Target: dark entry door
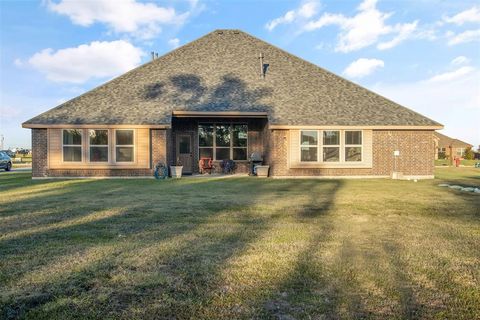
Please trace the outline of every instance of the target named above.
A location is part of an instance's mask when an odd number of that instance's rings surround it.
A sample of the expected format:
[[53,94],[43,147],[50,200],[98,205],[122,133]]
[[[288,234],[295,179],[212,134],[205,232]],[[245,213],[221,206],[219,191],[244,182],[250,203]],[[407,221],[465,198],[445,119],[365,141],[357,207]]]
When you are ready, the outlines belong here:
[[189,134],[177,134],[176,139],[177,146],[176,147],[177,160],[179,160],[183,166],[183,173],[191,174],[193,170],[193,163],[192,140],[192,136]]

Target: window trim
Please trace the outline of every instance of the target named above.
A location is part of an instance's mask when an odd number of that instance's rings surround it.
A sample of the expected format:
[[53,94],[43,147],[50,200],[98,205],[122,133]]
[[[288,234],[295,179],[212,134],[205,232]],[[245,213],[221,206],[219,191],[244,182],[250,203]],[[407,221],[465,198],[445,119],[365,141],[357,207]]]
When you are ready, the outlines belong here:
[[[61,162],[66,164],[79,163],[84,163],[84,135],[84,131],[83,129],[75,128],[66,128],[61,130],[61,145],[62,155]],[[65,161],[64,154],[64,147],[80,147],[81,149],[81,160],[79,161]],[[81,142],[78,146],[77,144],[73,145],[68,144],[64,144],[64,131],[69,131],[71,130],[76,130],[80,132],[81,136]]]
[[[111,156],[111,134],[109,129],[108,129],[88,128],[90,129],[87,129],[88,136],[87,147],[87,162],[93,164],[108,164],[112,162],[110,162]],[[107,140],[107,145],[91,145],[90,140],[90,130],[98,130],[107,131],[107,136],[108,142]],[[107,147],[108,151],[107,152],[107,161],[91,161],[90,156],[91,152],[91,148],[92,146],[97,147]]]
[[[343,159],[345,163],[362,163],[364,159],[364,146],[363,148],[364,141],[364,137],[363,130],[344,130],[344,143],[343,147],[344,151]],[[347,161],[346,156],[347,158],[346,150],[344,150],[348,147],[360,147],[361,149],[361,160],[359,161]],[[360,132],[361,138],[361,144],[347,144],[346,141],[346,133],[349,132]]]
[[[343,143],[342,137],[344,137],[344,133],[342,131],[344,130],[334,129],[330,129],[328,130],[322,130],[322,139],[321,144],[322,150],[322,162],[325,163],[341,163],[343,158],[342,141]],[[338,148],[338,160],[336,161],[325,161],[323,156],[324,152],[324,148]],[[324,133],[327,132],[338,132],[338,144],[332,145],[328,144],[324,144]]]
[[[118,164],[132,164],[136,163],[136,130],[134,129],[114,129],[113,154],[113,158],[115,163]],[[133,147],[133,157],[132,161],[117,161],[117,153],[116,151],[118,146],[127,147]],[[133,131],[133,145],[117,145],[117,137],[116,132],[118,131]]]
[[[325,130],[321,129],[299,129],[298,142],[299,147],[297,151],[298,153],[299,164],[306,165],[312,164],[333,165],[356,165],[365,164],[365,145],[364,136],[365,138],[364,130],[351,130],[329,129]],[[317,142],[318,154],[317,161],[301,161],[301,150],[302,146],[301,142],[302,132],[305,131],[317,131],[318,137]],[[339,161],[324,161],[323,156],[323,147],[339,147]],[[361,147],[361,161],[346,161],[345,154],[345,147]],[[339,131],[339,145],[324,145],[323,140],[324,131]],[[347,146],[345,139],[347,131],[361,131],[361,145],[354,145],[348,144]]]
[[[199,122],[197,125],[197,138],[198,154],[200,158],[200,149],[207,149],[212,148],[212,161],[223,161],[216,159],[216,149],[219,148],[229,149],[229,158],[236,162],[248,162],[248,158],[249,136],[248,138],[249,129],[248,122]],[[245,147],[237,147],[233,146],[233,125],[247,125],[247,142]],[[226,147],[222,146],[216,147],[216,125],[225,125],[229,127],[230,135],[230,145]],[[199,139],[199,132],[198,128],[202,125],[213,125],[213,142],[212,146],[200,146]],[[243,160],[233,160],[233,149],[246,149],[246,153],[247,159]]]
[[[321,155],[320,149],[321,149],[320,145],[320,141],[319,130],[300,130],[299,140],[300,150],[299,149],[300,155],[300,162],[307,163],[316,163],[321,161],[322,153]],[[313,147],[317,149],[317,160],[315,161],[304,161],[301,159],[301,155],[302,147],[306,147],[310,148]],[[317,144],[315,145],[310,144],[306,145],[302,145],[302,132],[316,132],[317,134]]]

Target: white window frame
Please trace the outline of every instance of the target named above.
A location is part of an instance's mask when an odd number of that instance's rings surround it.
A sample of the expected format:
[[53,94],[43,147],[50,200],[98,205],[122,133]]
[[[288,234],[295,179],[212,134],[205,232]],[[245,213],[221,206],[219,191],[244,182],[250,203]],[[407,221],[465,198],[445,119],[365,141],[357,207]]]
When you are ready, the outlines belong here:
[[[329,130],[322,130],[322,136],[321,134],[322,144],[322,162],[327,163],[341,163],[343,158],[342,143],[344,135],[341,130],[331,129]],[[324,153],[324,148],[330,148],[328,147],[334,148],[338,148],[339,153],[338,154],[338,161],[324,161],[323,155]],[[334,145],[325,145],[323,141],[324,137],[324,132],[338,132],[339,137],[338,144]]]
[[[365,148],[364,134],[364,130],[350,130],[330,129],[326,130],[314,129],[299,129],[298,142],[299,148],[298,150],[299,154],[299,158],[300,163],[308,165],[309,164],[326,164],[324,165],[333,164],[346,164],[350,165],[355,164],[363,164],[365,160],[365,156],[364,152]],[[307,146],[305,145],[302,146],[301,142],[302,132],[306,132],[308,131],[316,131],[318,136],[317,143],[317,150],[318,154],[317,161],[301,161],[301,148]],[[345,161],[345,147],[361,147],[361,161]],[[339,147],[339,161],[324,161],[323,156],[323,147]],[[339,145],[323,145],[323,135],[325,131],[339,131]],[[361,133],[362,145],[354,145],[346,144],[345,141],[346,134],[344,134],[348,131],[360,131]],[[312,145],[308,145],[309,146],[314,146]]]
[[[320,151],[321,151],[321,142],[320,144],[321,135],[320,137],[321,131],[319,130],[300,130],[299,141],[300,148],[299,153],[300,162],[307,163],[316,163],[321,162],[321,159],[322,155]],[[302,160],[302,156],[301,151],[302,151],[302,147],[310,147],[308,148],[315,147],[317,150],[317,160],[315,161],[306,161]],[[302,145],[302,132],[316,132],[317,134],[317,144],[315,145]]]
[[[359,163],[363,162],[364,156],[364,154],[363,149],[364,151],[363,145],[364,139],[363,134],[363,130],[344,130],[343,139],[344,137],[343,155],[343,159],[345,163]],[[360,147],[361,149],[361,160],[359,161],[347,161],[346,156],[347,158],[346,149],[348,147]],[[347,144],[346,141],[346,133],[349,132],[360,132],[361,140],[361,144]]]
[[[84,150],[83,146],[84,142],[84,131],[83,129],[75,128],[69,128],[67,129],[62,129],[61,139],[62,145],[62,163],[70,164],[73,163],[83,163],[84,161],[84,155],[83,157]],[[64,156],[64,147],[80,147],[81,149],[81,160],[79,161],[65,161]],[[81,136],[81,141],[80,145],[75,144],[75,145],[68,144],[64,144],[64,131],[69,131],[71,130],[76,130],[80,132]]]
[[[88,130],[87,128],[88,139],[87,143],[88,149],[87,147],[88,152],[87,157],[87,162],[94,164],[98,163],[101,164],[110,163],[111,153],[111,146],[110,148],[111,142],[110,131],[109,129],[93,128],[89,128]],[[90,142],[90,130],[94,130],[92,131],[98,130],[107,131],[107,137],[108,141],[107,145],[91,145]],[[108,148],[107,155],[107,161],[91,161],[90,157],[91,151],[91,147],[106,147]]]
[[[113,150],[115,163],[120,164],[130,164],[135,163],[136,155],[136,130],[134,129],[114,129],[114,145]],[[133,147],[133,157],[132,161],[117,161],[116,156],[117,156],[117,152],[116,151],[117,147]],[[133,145],[118,145],[117,142],[117,137],[116,132],[119,131],[133,131]]]
[[[200,149],[206,149],[211,148],[213,149],[212,156],[212,161],[222,161],[216,159],[216,148],[217,150],[216,141],[216,125],[224,125],[229,127],[230,133],[230,145],[227,147],[221,146],[217,147],[220,148],[229,149],[229,158],[236,162],[248,162],[248,152],[249,140],[248,136],[249,128],[248,123],[244,122],[200,122],[197,126],[206,125],[213,125],[213,146],[200,146],[199,141],[199,135],[197,130],[197,139],[198,153],[200,156]],[[233,146],[233,125],[247,125],[247,143],[245,147],[237,147]],[[233,160],[233,149],[246,149],[247,154],[247,159],[243,160]]]

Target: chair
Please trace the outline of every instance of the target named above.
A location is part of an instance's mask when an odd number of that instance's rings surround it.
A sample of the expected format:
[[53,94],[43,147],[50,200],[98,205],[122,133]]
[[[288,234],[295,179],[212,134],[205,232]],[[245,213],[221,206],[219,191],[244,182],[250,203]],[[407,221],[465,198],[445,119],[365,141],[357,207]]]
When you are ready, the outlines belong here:
[[236,165],[234,161],[232,160],[222,160],[221,164],[220,165],[223,170],[223,173],[227,174],[231,174],[234,173],[234,172]]
[[213,160],[210,158],[201,158],[199,161],[199,170],[201,174],[207,172],[211,174],[213,168],[214,168],[213,164]]

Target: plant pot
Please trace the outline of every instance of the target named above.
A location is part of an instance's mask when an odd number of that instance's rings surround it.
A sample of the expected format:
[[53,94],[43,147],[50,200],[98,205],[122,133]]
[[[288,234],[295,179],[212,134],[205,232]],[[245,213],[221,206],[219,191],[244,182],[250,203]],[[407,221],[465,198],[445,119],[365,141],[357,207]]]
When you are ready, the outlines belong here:
[[182,174],[183,166],[170,166],[170,169],[172,178],[181,178]]
[[268,177],[269,170],[269,166],[267,165],[258,165],[260,166],[256,166],[256,173],[258,177]]

